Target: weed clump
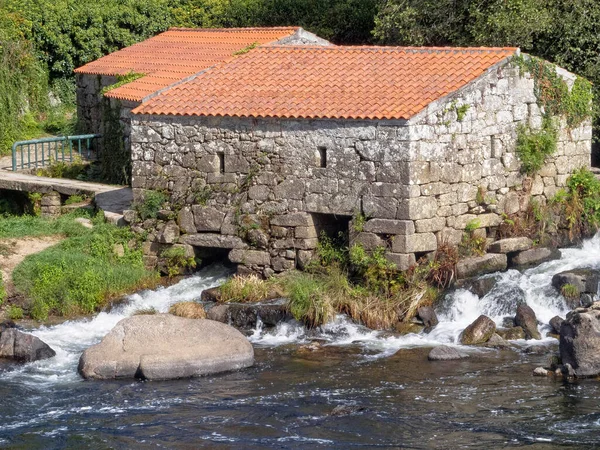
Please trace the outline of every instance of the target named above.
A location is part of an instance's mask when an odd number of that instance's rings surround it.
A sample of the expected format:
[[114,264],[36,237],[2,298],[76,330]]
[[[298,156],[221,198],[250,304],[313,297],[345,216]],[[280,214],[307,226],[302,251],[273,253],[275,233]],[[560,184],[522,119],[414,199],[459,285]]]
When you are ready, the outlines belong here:
[[141,219],[143,220],[156,218],[160,210],[168,199],[163,192],[150,190],[144,192],[142,199],[134,202],[133,207],[138,213]]
[[202,319],[206,318],[206,312],[204,308],[201,304],[191,301],[186,302],[180,302],[175,304],[171,306],[168,313],[180,317],[192,319]]

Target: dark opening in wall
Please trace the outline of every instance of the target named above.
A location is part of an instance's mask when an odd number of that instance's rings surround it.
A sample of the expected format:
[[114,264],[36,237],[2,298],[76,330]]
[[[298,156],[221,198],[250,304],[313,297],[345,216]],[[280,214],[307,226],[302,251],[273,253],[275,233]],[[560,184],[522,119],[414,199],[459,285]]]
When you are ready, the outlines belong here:
[[201,261],[196,268],[196,270],[209,265],[214,264],[220,264],[230,269],[233,271],[234,265],[229,262],[228,256],[230,249],[213,248],[201,247],[194,247],[194,251],[197,259]]
[[330,238],[336,246],[348,246],[349,242],[349,225],[351,220],[351,216],[344,216],[331,214],[311,213],[315,227],[315,230],[319,238],[324,235]]
[[591,166],[595,168],[600,168],[600,145],[597,140],[600,136],[599,135],[599,129],[600,123],[596,122],[595,126],[593,130],[592,148],[591,153]]
[[219,171],[221,174],[225,173],[225,157],[224,153],[220,153],[222,152],[218,153],[217,154],[219,161]]
[[319,163],[321,168],[326,168],[327,166],[327,149],[324,147],[320,147],[318,148],[319,154]]

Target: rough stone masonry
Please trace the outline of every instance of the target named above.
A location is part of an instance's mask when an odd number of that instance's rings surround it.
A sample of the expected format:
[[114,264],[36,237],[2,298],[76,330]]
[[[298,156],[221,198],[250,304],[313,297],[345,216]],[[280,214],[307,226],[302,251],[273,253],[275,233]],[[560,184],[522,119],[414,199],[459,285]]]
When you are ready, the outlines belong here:
[[[141,199],[147,189],[168,192],[170,206],[156,218],[135,224],[134,229],[149,232],[146,253],[148,263],[155,263],[163,248],[173,245],[183,246],[190,254],[195,249],[229,249],[229,259],[243,267],[268,275],[302,266],[312,257],[320,232],[350,228],[352,242],[362,244],[368,251],[384,245],[388,259],[404,271],[421,256],[436,250],[440,242],[459,243],[467,224],[478,218],[480,236],[494,237],[503,213],[512,214],[525,209],[532,198],[542,204],[555,195],[573,170],[590,164],[592,130],[590,120],[572,130],[561,124],[557,151],[534,177],[524,176],[516,151],[517,125],[524,124],[538,130],[542,125],[542,114],[536,102],[533,79],[507,59],[455,93],[433,103],[407,121],[355,120],[304,120],[221,117],[187,117],[132,115],[131,136],[133,167],[132,181],[135,197]],[[363,226],[354,226],[351,220],[359,215],[367,219]],[[561,74],[571,85],[575,77],[561,70]],[[131,222],[137,222],[134,212],[125,216]]]

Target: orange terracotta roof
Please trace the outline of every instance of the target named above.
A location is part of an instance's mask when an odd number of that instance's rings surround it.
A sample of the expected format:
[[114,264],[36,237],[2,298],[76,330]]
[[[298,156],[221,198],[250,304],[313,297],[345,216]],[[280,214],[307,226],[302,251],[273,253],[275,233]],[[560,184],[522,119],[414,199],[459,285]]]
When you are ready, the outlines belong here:
[[407,119],[423,109],[426,105],[454,91],[483,74],[486,69],[515,53],[517,48],[429,48],[391,47],[355,47],[277,46],[273,45],[260,47],[208,71],[195,79],[172,88],[136,108],[133,113],[165,115],[226,116],[303,118],[392,119]]
[[279,40],[295,33],[299,27],[277,27],[271,28],[192,29],[174,28],[144,41],[110,54],[76,69],[75,72],[83,74],[122,75],[132,72],[145,74],[146,76],[108,92],[107,96],[122,99],[140,101],[147,96],[163,89],[170,85],[193,75],[232,57],[233,53],[257,42],[263,44]]

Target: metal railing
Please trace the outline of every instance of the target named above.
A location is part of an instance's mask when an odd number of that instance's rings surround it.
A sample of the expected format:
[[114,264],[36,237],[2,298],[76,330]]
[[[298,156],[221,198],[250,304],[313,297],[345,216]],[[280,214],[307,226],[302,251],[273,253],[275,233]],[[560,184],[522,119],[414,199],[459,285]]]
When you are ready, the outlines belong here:
[[57,161],[64,161],[73,162],[74,154],[89,160],[97,152],[93,145],[95,139],[102,136],[98,134],[81,135],[54,137],[15,142],[12,147],[12,170],[15,171],[19,169],[43,167],[47,164]]

